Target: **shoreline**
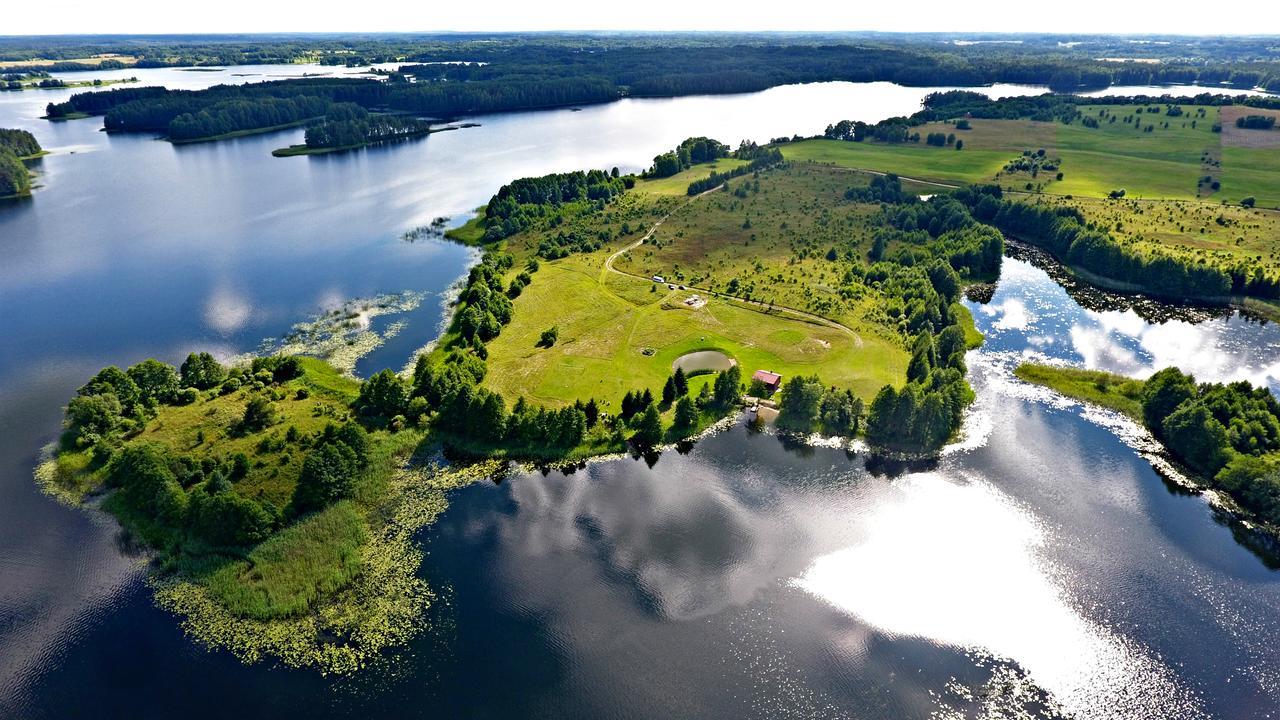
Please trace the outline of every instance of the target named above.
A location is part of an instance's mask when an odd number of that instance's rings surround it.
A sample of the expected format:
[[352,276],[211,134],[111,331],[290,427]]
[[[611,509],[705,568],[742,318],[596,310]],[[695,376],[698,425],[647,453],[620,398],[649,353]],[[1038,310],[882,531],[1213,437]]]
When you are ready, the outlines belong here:
[[1106,401],[1107,390],[1101,396],[1073,390],[1060,382],[1054,383],[1052,377],[1033,377],[1029,371],[1055,373],[1061,378],[1067,372],[1084,372],[1119,384],[1127,382],[1141,382],[1128,377],[1102,371],[1086,371],[1073,365],[1038,363],[1021,363],[1014,371],[1015,377],[1022,382],[1045,388],[1086,408],[1093,408],[1118,415],[1140,432],[1142,438],[1149,447],[1134,447],[1164,481],[1192,494],[1204,496],[1213,510],[1240,526],[1232,530],[1247,531],[1253,535],[1252,539],[1270,555],[1265,561],[1280,569],[1280,527],[1263,521],[1253,512],[1243,507],[1228,494],[1212,486],[1211,480],[1176,460],[1164,442],[1156,438],[1137,415],[1120,403]]

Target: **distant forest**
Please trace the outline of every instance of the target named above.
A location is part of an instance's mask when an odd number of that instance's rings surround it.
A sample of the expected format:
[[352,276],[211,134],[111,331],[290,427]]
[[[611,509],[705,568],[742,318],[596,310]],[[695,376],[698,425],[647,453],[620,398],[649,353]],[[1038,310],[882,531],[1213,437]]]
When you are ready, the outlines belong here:
[[[308,62],[351,67],[394,62],[414,63],[467,62],[484,65],[430,65],[420,75],[425,79],[528,81],[598,78],[636,96],[756,90],[779,84],[825,80],[886,80],[908,85],[978,85],[999,82],[1039,84],[1062,90],[1123,84],[1195,83],[1280,90],[1280,52],[1272,38],[1156,36],[799,33],[779,34],[706,33],[578,35],[546,34],[365,35],[345,38],[330,35],[116,36],[31,38],[0,38],[0,73],[11,63],[37,58],[59,62],[53,69],[62,71],[117,67],[203,66]],[[118,55],[120,60],[83,61],[101,54]]]
[[[1178,45],[1131,45],[1133,54],[1160,62],[1111,62],[1096,60],[1096,49],[1085,52],[1046,43],[954,45],[929,36],[877,37],[873,39],[814,42],[811,36],[616,36],[505,36],[487,43],[474,36],[457,36],[450,41],[430,39],[365,41],[342,44],[335,40],[274,42],[148,46],[138,63],[160,60],[204,64],[208,61],[310,61],[366,66],[373,61],[398,61],[396,69],[380,70],[382,79],[317,77],[188,91],[146,87],[81,93],[48,108],[50,118],[82,113],[105,115],[106,129],[160,131],[177,140],[193,140],[296,123],[324,116],[332,103],[354,103],[370,111],[392,111],[442,118],[471,114],[605,102],[623,97],[657,97],[756,91],[783,84],[825,81],[888,81],[911,86],[980,86],[998,82],[1044,85],[1059,93],[1124,84],[1200,83],[1213,86],[1280,88],[1280,52],[1242,39],[1217,41],[1221,59],[1192,61],[1187,55],[1204,49]],[[0,58],[10,53],[0,41]],[[109,41],[95,49],[112,49]]]

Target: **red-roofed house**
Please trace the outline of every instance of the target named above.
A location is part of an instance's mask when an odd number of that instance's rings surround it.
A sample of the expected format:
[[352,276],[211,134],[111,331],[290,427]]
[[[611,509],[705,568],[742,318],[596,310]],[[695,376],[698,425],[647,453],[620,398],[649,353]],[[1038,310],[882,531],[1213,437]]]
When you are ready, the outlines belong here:
[[765,370],[756,370],[751,379],[760,381],[768,388],[770,393],[776,392],[780,387],[782,379],[782,375]]

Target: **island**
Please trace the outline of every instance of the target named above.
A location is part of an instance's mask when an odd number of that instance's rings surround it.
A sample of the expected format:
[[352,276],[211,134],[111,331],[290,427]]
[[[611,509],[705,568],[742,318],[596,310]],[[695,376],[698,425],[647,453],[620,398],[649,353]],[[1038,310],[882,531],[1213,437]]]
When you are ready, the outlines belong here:
[[307,127],[304,137],[304,143],[274,150],[271,154],[276,157],[323,154],[348,151],[375,145],[405,141],[435,133],[477,126],[476,122],[453,125],[433,125],[430,121],[411,116],[382,113],[370,113],[360,106],[353,103],[335,103],[327,111],[324,119]]

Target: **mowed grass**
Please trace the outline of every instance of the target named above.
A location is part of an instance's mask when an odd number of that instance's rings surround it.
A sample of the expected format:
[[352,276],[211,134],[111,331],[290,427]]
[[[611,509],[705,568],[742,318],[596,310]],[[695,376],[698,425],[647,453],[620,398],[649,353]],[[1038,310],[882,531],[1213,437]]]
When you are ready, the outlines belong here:
[[364,517],[351,501],[342,501],[283,530],[254,548],[244,560],[224,565],[205,579],[209,590],[230,611],[238,616],[262,620],[303,615],[321,597],[347,585],[361,569],[361,550],[367,538],[367,525]]
[[[521,395],[552,407],[594,397],[614,412],[625,392],[649,387],[657,395],[680,355],[702,349],[717,349],[735,358],[747,376],[756,369],[768,369],[788,375],[818,373],[826,382],[851,389],[868,400],[886,383],[902,384],[908,357],[899,343],[870,331],[856,338],[845,331],[714,298],[696,311],[682,302],[695,292],[669,291],[648,281],[609,274],[602,279],[600,268],[607,250],[545,263],[515,303],[514,319],[490,344],[486,384],[512,401]],[[559,331],[559,341],[551,348],[538,347],[540,332],[554,325]]]
[[[1167,107],[1160,105],[1160,113],[1148,113],[1145,106],[1081,106],[1082,115],[1100,120],[1097,129],[1074,123],[973,119],[970,130],[956,130],[951,123],[928,123],[912,130],[924,136],[931,132],[953,133],[964,142],[964,149],[930,147],[922,143],[891,144],[817,139],[781,145],[784,155],[789,159],[897,173],[904,176],[947,183],[998,182],[1007,189],[1025,190],[1026,183],[1041,184],[1045,192],[1066,195],[1101,197],[1122,188],[1130,198],[1196,199],[1201,178],[1209,174],[1222,185],[1213,198],[1236,202],[1250,195],[1265,207],[1280,207],[1280,148],[1223,147],[1222,133],[1213,133],[1213,124],[1219,120],[1219,109],[1182,106],[1183,116],[1169,116]],[[1045,173],[1034,179],[1018,175],[997,177],[1005,165],[1024,150],[1040,150],[1062,159],[1063,181]],[[1221,156],[1221,166],[1201,166],[1206,152]]]
[[972,149],[957,150],[912,143],[901,145],[817,139],[784,144],[780,147],[787,160],[827,163],[845,167],[895,173],[901,176],[947,184],[978,182],[991,179],[1009,159],[1008,151]]
[[637,182],[634,190],[649,194],[671,196],[686,196],[689,185],[694,181],[706,178],[714,172],[727,172],[742,165],[746,165],[746,161],[732,158],[722,158],[715,161],[696,165],[677,174],[666,178],[647,180],[642,179]]
[[1234,147],[1223,147],[1222,155],[1221,180],[1222,184],[1221,197],[1231,203],[1237,203],[1245,197],[1254,197],[1259,207],[1280,209],[1280,147],[1256,148]]
[[1101,371],[1029,363],[1025,363],[1015,368],[1015,375],[1024,381],[1050,388],[1068,397],[1117,411],[1141,423],[1142,419],[1141,391],[1144,385],[1143,381]]

